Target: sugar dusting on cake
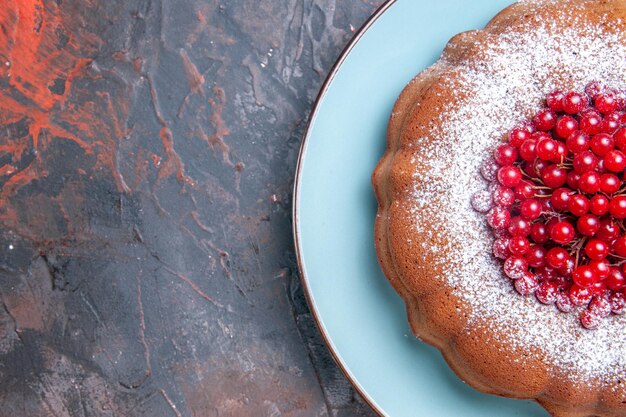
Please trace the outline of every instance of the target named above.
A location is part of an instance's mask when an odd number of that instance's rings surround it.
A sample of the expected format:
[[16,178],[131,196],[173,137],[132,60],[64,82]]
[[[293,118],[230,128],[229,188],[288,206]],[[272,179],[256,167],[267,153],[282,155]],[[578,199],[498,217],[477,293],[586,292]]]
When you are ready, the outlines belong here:
[[[551,22],[540,22],[540,27],[488,39],[481,47],[480,59],[457,68],[442,60],[436,64],[454,76],[449,86],[467,97],[459,109],[441,109],[440,118],[441,131],[431,141],[425,155],[416,155],[421,161],[430,160],[429,172],[414,172],[423,179],[413,193],[417,232],[426,236],[433,232],[445,234],[449,242],[449,247],[436,247],[430,242],[421,242],[432,251],[444,251],[448,254],[441,278],[451,287],[456,287],[455,294],[471,306],[473,326],[490,325],[505,342],[521,349],[538,349],[545,353],[547,361],[567,373],[574,383],[587,383],[589,377],[613,383],[615,379],[626,379],[626,339],[622,335],[626,330],[626,316],[609,316],[598,330],[590,331],[582,328],[576,314],[560,313],[554,305],[542,305],[531,297],[523,297],[516,293],[509,279],[502,274],[501,264],[492,255],[493,235],[486,223],[484,215],[472,208],[472,195],[488,187],[480,172],[481,164],[512,128],[518,125],[539,109],[546,94],[557,88],[582,91],[587,82],[598,81],[617,88],[626,88],[626,48],[608,21],[603,28],[571,20],[570,24],[575,30],[553,27]],[[418,219],[423,214],[434,220],[422,229]],[[501,330],[516,329],[516,338],[510,338]],[[429,204],[433,200],[446,201],[446,206]],[[473,201],[485,209],[486,201]],[[433,224],[440,224],[440,230],[431,230]]]

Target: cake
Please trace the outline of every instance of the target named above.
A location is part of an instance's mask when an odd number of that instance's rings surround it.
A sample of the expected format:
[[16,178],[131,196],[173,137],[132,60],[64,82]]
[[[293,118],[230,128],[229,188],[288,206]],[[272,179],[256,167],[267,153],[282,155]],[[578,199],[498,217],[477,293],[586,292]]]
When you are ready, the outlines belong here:
[[[385,276],[406,303],[409,324],[416,337],[438,348],[459,377],[480,391],[513,398],[535,399],[555,417],[613,417],[626,415],[626,318],[624,310],[610,304],[609,295],[623,299],[622,253],[614,241],[590,249],[580,246],[575,268],[586,267],[600,252],[609,250],[617,284],[588,286],[592,294],[580,302],[570,303],[545,289],[537,293],[540,280],[529,282],[508,276],[512,266],[503,260],[512,254],[509,240],[504,255],[497,248],[511,223],[502,228],[494,211],[494,195],[507,174],[504,165],[515,165],[525,180],[524,161],[517,153],[511,161],[495,166],[492,158],[522,130],[524,136],[548,133],[558,143],[567,144],[566,138],[559,139],[554,121],[541,119],[555,101],[561,107],[569,91],[587,101],[601,121],[613,118],[614,127],[607,127],[609,137],[626,124],[626,117],[608,116],[611,112],[622,115],[626,107],[626,0],[525,0],[508,7],[495,16],[484,29],[458,34],[449,41],[439,61],[416,76],[403,90],[392,111],[387,130],[387,149],[371,177],[379,204],[375,228],[375,242],[378,258]],[[551,181],[542,170],[533,183],[541,201],[552,200],[558,186],[568,187],[567,179]],[[624,190],[624,171],[605,161],[594,172],[612,174],[619,181],[607,196],[613,199]],[[579,218],[590,211],[555,207],[553,201],[541,205],[539,210],[557,212],[558,220]],[[555,109],[556,118],[571,115],[582,130],[589,110],[586,105],[578,109]],[[570,150],[553,159],[552,165],[564,169],[557,177],[574,170],[571,150],[576,148],[574,141]],[[569,276],[557,289],[561,296],[586,277],[582,272],[573,279],[575,265],[569,265]],[[563,247],[572,255],[571,239],[555,235],[543,253],[544,258],[551,247]],[[623,218],[605,210],[598,218],[615,220],[623,233]],[[612,96],[616,107],[599,111],[605,103],[597,95]],[[570,187],[591,200],[591,192],[577,182]],[[517,200],[509,216],[520,217],[521,203]],[[577,240],[588,247],[594,232]],[[525,245],[539,246],[528,233]],[[525,270],[538,275],[538,267],[525,266]],[[576,233],[591,227],[574,225]],[[548,183],[543,192],[537,181]],[[585,311],[602,316],[587,317]]]

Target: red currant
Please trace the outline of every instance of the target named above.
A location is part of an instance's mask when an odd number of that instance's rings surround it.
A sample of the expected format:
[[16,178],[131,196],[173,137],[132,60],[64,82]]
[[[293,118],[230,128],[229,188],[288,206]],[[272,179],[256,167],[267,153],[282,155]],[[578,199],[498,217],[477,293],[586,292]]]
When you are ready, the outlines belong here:
[[509,241],[508,248],[510,252],[514,255],[523,255],[527,253],[530,248],[530,244],[528,240],[524,237],[520,236],[512,236]]
[[573,272],[572,277],[574,282],[578,285],[582,287],[587,288],[591,287],[597,280],[597,276],[594,270],[590,266],[584,265],[576,268]]
[[580,93],[576,92],[570,92],[565,95],[562,102],[563,109],[566,113],[573,114],[579,113],[588,106],[588,98],[584,95]]
[[565,266],[567,260],[569,255],[566,250],[560,247],[553,247],[547,252],[546,257],[546,261],[548,265],[554,268],[559,269]]
[[600,260],[605,259],[609,252],[609,247],[604,241],[597,239],[591,239],[585,246],[585,252],[588,257],[593,260]]
[[500,168],[497,172],[497,178],[499,183],[507,187],[514,187],[521,181],[522,176],[521,172],[518,167],[514,166],[505,166]]
[[596,155],[589,151],[585,151],[575,155],[573,159],[573,167],[576,172],[580,174],[585,172],[594,170],[598,164],[598,159]]
[[578,153],[583,152],[589,149],[590,143],[590,137],[585,133],[581,131],[577,130],[569,135],[566,140],[566,144],[569,150],[573,153]]
[[528,262],[525,258],[521,256],[511,255],[505,260],[504,265],[504,271],[507,276],[512,279],[518,279],[522,277],[528,270]]
[[607,173],[600,175],[600,191],[609,195],[614,193],[618,191],[620,187],[621,183],[618,177],[613,174]]
[[581,216],[589,211],[590,204],[588,198],[583,195],[579,194],[571,195],[568,204],[568,210],[576,216]]
[[529,265],[534,268],[544,267],[546,263],[546,250],[543,246],[535,245],[530,247],[530,248],[525,255]]
[[558,119],[557,123],[555,127],[555,132],[560,138],[566,139],[574,132],[578,129],[578,122],[572,116],[564,115]]
[[623,171],[626,167],[626,155],[622,152],[618,150],[611,150],[605,154],[604,159],[604,166],[608,171],[617,172]]
[[626,236],[620,236],[614,241],[613,246],[613,250],[618,256],[626,258]]
[[533,124],[537,130],[542,131],[547,131],[552,129],[556,124],[557,117],[555,112],[548,108],[544,108],[539,111],[536,115],[533,120]]
[[609,135],[604,133],[600,133],[593,136],[590,141],[590,148],[596,155],[601,157],[605,155],[609,152],[614,149],[615,145],[614,139]]
[[591,214],[584,214],[578,218],[577,225],[577,230],[584,236],[592,236],[596,234],[600,228],[600,220],[595,215]]
[[558,211],[563,211],[567,210],[570,197],[574,192],[568,188],[559,188],[555,190],[550,198],[550,201],[553,208]]
[[617,195],[610,200],[609,207],[609,211],[614,218],[621,219],[626,218],[626,195]]
[[594,104],[598,111],[603,114],[607,114],[617,110],[618,106],[617,100],[614,94],[610,92],[605,93],[600,93],[594,97]]
[[589,171],[582,173],[578,182],[578,187],[581,191],[585,193],[592,194],[600,191],[601,181],[600,174],[594,171]]
[[565,95],[561,90],[555,90],[548,94],[546,98],[546,102],[547,106],[555,112],[559,112],[563,111],[563,102]]
[[601,216],[605,214],[609,211],[609,199],[603,195],[597,194],[591,198],[590,203],[590,212],[598,216]]
[[559,221],[554,225],[550,231],[550,236],[553,241],[560,244],[566,244],[573,240],[575,236],[575,230],[573,226],[568,221],[564,220],[563,221]]
[[595,111],[591,110],[581,114],[579,121],[579,126],[580,130],[590,135],[594,135],[600,133],[602,126],[602,122],[603,120],[600,114]]
[[534,220],[538,218],[541,214],[542,209],[541,205],[538,200],[534,199],[530,199],[523,201],[520,205],[520,213],[521,217],[527,220]]
[[504,166],[511,165],[517,160],[518,156],[518,149],[510,144],[503,144],[496,149],[494,153],[494,159],[500,166]]
[[541,244],[546,243],[550,237],[546,225],[539,223],[534,223],[531,227],[530,238],[535,242]]
[[551,188],[558,188],[562,186],[566,183],[567,179],[567,171],[559,166],[555,164],[545,167],[541,172],[541,176],[543,181],[545,185]]

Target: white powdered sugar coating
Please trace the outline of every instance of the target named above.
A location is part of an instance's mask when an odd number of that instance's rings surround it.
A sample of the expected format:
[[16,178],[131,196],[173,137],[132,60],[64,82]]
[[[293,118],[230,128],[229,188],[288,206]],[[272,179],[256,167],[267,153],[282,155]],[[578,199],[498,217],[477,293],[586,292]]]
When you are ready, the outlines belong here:
[[[590,27],[574,20],[569,22],[573,29],[554,28],[551,23],[541,23],[539,28],[512,34],[490,35],[482,46],[481,59],[458,68],[442,59],[434,67],[449,72],[449,86],[465,97],[459,109],[440,108],[440,131],[432,138],[415,138],[421,143],[429,143],[426,150],[415,156],[415,163],[419,158],[422,168],[413,175],[420,178],[419,186],[414,189],[412,203],[416,217],[416,232],[423,236],[445,234],[446,247],[425,241],[429,251],[446,252],[442,280],[455,289],[453,293],[471,306],[470,322],[480,329],[487,326],[506,343],[521,349],[537,349],[545,354],[547,363],[566,372],[573,383],[587,383],[590,377],[612,383],[626,376],[626,316],[609,315],[597,330],[586,330],[580,325],[578,312],[562,313],[553,305],[542,305],[532,296],[524,297],[515,292],[512,283],[502,272],[502,263],[491,255],[494,237],[486,222],[485,216],[472,208],[472,195],[487,188],[488,184],[481,176],[481,165],[512,128],[529,119],[542,105],[547,94],[558,87],[582,91],[588,82],[595,81],[620,89],[626,88],[626,49],[608,21],[604,29],[598,26]],[[430,222],[421,224],[418,217],[429,216]],[[515,329],[515,339],[508,336],[507,329]],[[426,159],[429,170],[422,170]]]

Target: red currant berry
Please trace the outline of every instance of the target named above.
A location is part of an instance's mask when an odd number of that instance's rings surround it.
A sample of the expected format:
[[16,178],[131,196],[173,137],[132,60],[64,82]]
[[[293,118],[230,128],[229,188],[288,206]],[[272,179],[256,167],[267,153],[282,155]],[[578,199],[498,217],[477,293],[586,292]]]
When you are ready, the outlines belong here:
[[547,251],[546,257],[546,261],[548,265],[554,268],[559,269],[565,266],[567,260],[569,256],[566,250],[560,247],[554,247]]
[[596,194],[591,198],[590,203],[590,212],[598,216],[601,216],[605,214],[609,211],[609,202],[608,198],[600,194]]
[[580,178],[580,174],[579,174],[574,171],[570,171],[567,176],[567,180],[566,181],[568,186],[573,189],[577,189],[578,187],[578,181]]
[[585,246],[585,252],[588,257],[593,260],[600,260],[605,259],[609,252],[609,247],[604,241],[597,239],[590,239]]
[[495,181],[498,168],[499,168],[497,164],[494,160],[490,158],[483,162],[480,169],[481,175],[484,179],[490,182]]
[[588,304],[591,300],[592,296],[591,292],[588,288],[584,287],[574,284],[570,289],[570,299],[575,306],[582,306]]
[[554,139],[545,139],[538,142],[535,149],[537,156],[538,157],[543,160],[546,161],[552,160],[558,156],[557,143]]
[[613,246],[613,250],[618,256],[626,258],[626,236],[620,236],[614,241]]
[[563,211],[567,210],[570,197],[574,192],[568,188],[559,188],[555,190],[550,198],[550,201],[553,208],[558,211]]
[[523,201],[520,205],[520,214],[524,219],[529,220],[534,220],[538,218],[541,214],[542,209],[541,205],[538,200],[533,198],[534,199],[530,199]]
[[626,127],[623,127],[616,131],[614,135],[615,146],[619,149],[623,151],[626,151]]
[[602,278],[599,278],[599,280],[593,284],[590,288],[592,295],[597,296],[603,295],[607,290],[605,279],[608,277],[609,272],[607,266],[607,270],[606,277]]
[[550,160],[551,162],[558,163],[562,163],[566,160],[568,156],[568,152],[569,152],[566,146],[563,142],[556,141],[557,145],[557,153],[555,157]]
[[593,171],[597,167],[598,163],[598,158],[592,152],[588,151],[584,151],[575,155],[573,159],[573,167],[576,172],[580,174],[589,171]]
[[535,242],[541,244],[546,243],[549,239],[549,234],[546,225],[539,223],[534,223],[531,227],[530,238]]
[[576,216],[581,216],[589,211],[590,204],[588,198],[583,195],[579,194],[571,195],[568,204],[568,210]]
[[585,193],[592,194],[600,191],[601,182],[600,181],[601,179],[600,174],[594,171],[589,171],[582,173],[578,182],[578,187],[581,191]]
[[602,126],[602,122],[603,120],[601,116],[598,112],[592,110],[582,113],[579,120],[579,126],[580,130],[590,135],[594,135],[600,133]]
[[536,141],[533,139],[527,139],[520,145],[519,150],[519,154],[521,158],[527,161],[534,161],[536,157]]
[[555,90],[547,95],[546,99],[546,103],[549,108],[555,112],[559,112],[563,111],[563,99],[565,98],[565,94],[559,90]]
[[559,310],[566,313],[570,312],[574,309],[574,305],[571,300],[568,294],[570,293],[561,292],[557,294],[557,296],[556,305]]
[[555,132],[560,138],[566,139],[574,132],[578,129],[578,122],[572,116],[564,115],[558,119],[557,123],[555,127]]
[[598,279],[596,274],[594,270],[590,267],[586,265],[577,267],[573,272],[572,277],[574,283],[582,287],[588,288],[592,286]]
[[518,156],[518,149],[510,144],[503,144],[496,149],[494,153],[494,159],[500,166],[504,166],[511,165],[517,160]]
[[557,117],[554,111],[548,108],[545,108],[540,110],[533,119],[533,124],[537,130],[542,131],[548,131],[552,129],[556,125]]
[[518,279],[522,277],[528,270],[528,262],[525,258],[521,256],[511,255],[505,260],[504,265],[504,271],[507,276],[512,279]]
[[503,237],[495,240],[493,245],[493,249],[492,251],[495,257],[502,260],[506,259],[511,255],[508,249],[509,237]]
[[539,268],[545,266],[546,262],[546,250],[543,246],[535,245],[531,247],[525,255],[529,265],[534,268]]
[[510,207],[515,201],[515,195],[514,191],[509,188],[501,186],[497,186],[494,190],[492,195],[493,203],[498,206],[506,207]]
[[607,114],[604,118],[602,123],[601,132],[609,134],[614,134],[621,124],[621,115],[618,111]]
[[567,179],[567,171],[559,166],[555,164],[545,167],[541,172],[541,177],[545,185],[551,188],[558,188],[562,186],[566,183]]
[[515,188],[514,194],[517,199],[521,201],[534,197],[535,193],[532,183],[526,180],[521,180],[519,184]]
[[570,255],[569,255],[566,261],[564,266],[558,269],[559,273],[564,276],[565,279],[568,280],[568,285],[570,284],[569,281],[569,277],[570,279],[572,273],[576,266],[576,263],[574,258]]
[[487,214],[487,221],[490,226],[495,229],[505,228],[508,227],[510,220],[510,215],[509,211],[502,207],[496,206],[490,210]]
[[539,285],[535,293],[536,298],[543,304],[551,304],[555,303],[557,299],[558,289],[557,284],[551,281],[542,281]]
[[597,281],[601,281],[606,279],[610,272],[610,265],[607,260],[603,259],[601,260],[590,260],[588,265],[595,273],[597,277]]
[[595,215],[591,214],[585,214],[580,216],[577,222],[577,228],[578,232],[585,236],[589,237],[595,235],[598,231],[600,227],[600,220]]
[[610,270],[609,275],[606,280],[607,288],[613,291],[620,291],[626,287],[626,278],[620,269],[616,267],[611,267]]
[[573,153],[578,153],[583,152],[589,149],[590,143],[590,137],[585,133],[581,131],[577,130],[569,135],[566,140],[566,144],[568,149]]
[[609,301],[611,304],[611,311],[613,314],[620,315],[624,314],[626,311],[626,297],[623,292],[618,292],[610,295],[609,297]]
[[508,227],[508,231],[511,236],[520,236],[525,237],[529,235],[531,230],[531,225],[529,221],[524,219],[520,216],[516,216],[511,219]]
[[512,236],[509,241],[508,248],[511,254],[516,255],[523,255],[527,253],[530,248],[530,244],[528,240],[524,237],[520,236]]
[[580,112],[588,106],[588,98],[584,95],[580,93],[576,92],[570,92],[565,95],[562,102],[563,106],[563,110],[567,113],[571,114],[575,114]]
[[605,317],[609,315],[611,311],[610,301],[609,303],[608,297],[600,296],[594,296],[589,305],[589,311],[594,313],[601,317]]
[[573,240],[575,236],[575,230],[573,226],[566,220],[556,222],[550,231],[550,236],[553,241],[560,244],[566,244]]
[[614,218],[621,219],[626,218],[626,195],[617,195],[610,200],[609,207],[609,211]]
[[547,280],[551,280],[555,279],[557,275],[557,271],[553,268],[544,266],[545,267],[541,267],[535,268],[535,274],[538,280],[541,281]]
[[590,330],[597,329],[600,325],[602,321],[602,317],[588,309],[581,312],[580,316],[580,320],[583,327]]
[[531,272],[527,272],[519,279],[515,280],[514,285],[515,289],[522,295],[529,295],[534,293],[537,288],[539,284],[537,277]]
[[515,147],[519,148],[523,142],[531,137],[531,133],[527,130],[522,128],[513,128],[509,135],[509,144]]
[[[600,176],[600,191],[609,195],[614,193],[619,190],[621,183],[618,177],[613,174],[606,173],[601,175]],[[611,151],[614,152],[616,151]],[[587,174],[589,173],[584,173]]]
[[614,139],[610,135],[603,133],[598,133],[591,138],[590,143],[590,148],[596,155],[601,157],[605,155],[609,152],[614,149],[615,144]]
[[619,237],[620,232],[619,227],[613,220],[609,219],[605,219],[600,221],[600,227],[598,231],[595,235],[595,237],[604,241],[610,244]]
[[515,187],[521,180],[522,176],[521,172],[519,168],[515,166],[506,166],[500,168],[497,172],[497,176],[498,182],[506,187]]
[[618,150],[610,150],[604,157],[604,166],[608,171],[617,172],[623,171],[626,167],[626,155],[622,152]]
[[590,81],[585,87],[585,93],[590,97],[593,99],[597,95],[603,90],[603,87],[596,81]]
[[607,114],[617,110],[618,106],[617,100],[615,96],[612,92],[608,92],[604,93],[600,93],[594,97],[594,104],[598,111],[603,114]]

